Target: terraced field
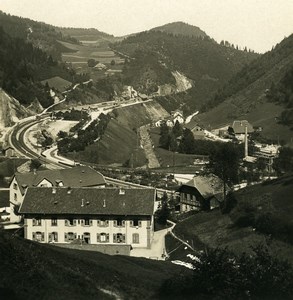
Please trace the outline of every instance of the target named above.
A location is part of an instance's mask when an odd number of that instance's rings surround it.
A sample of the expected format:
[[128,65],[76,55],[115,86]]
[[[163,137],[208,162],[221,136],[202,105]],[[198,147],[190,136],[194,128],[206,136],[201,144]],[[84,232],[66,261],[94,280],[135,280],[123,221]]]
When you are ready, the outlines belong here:
[[91,41],[90,43],[85,43],[81,45],[72,44],[67,42],[60,41],[61,44],[72,51],[72,53],[68,52],[62,54],[62,59],[64,62],[71,63],[78,73],[89,73],[92,79],[98,79],[107,75],[106,70],[102,71],[92,68],[88,67],[87,63],[89,59],[94,59],[99,62],[105,65],[109,69],[113,69],[111,63],[114,59],[115,63],[115,70],[122,70],[124,62],[124,59],[115,54],[105,43],[101,44],[98,42]]

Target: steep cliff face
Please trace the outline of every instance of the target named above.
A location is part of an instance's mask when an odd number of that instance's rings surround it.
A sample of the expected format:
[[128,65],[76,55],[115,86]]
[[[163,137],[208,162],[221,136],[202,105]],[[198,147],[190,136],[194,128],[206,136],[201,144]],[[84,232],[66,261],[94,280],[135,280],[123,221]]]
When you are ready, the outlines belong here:
[[177,89],[178,92],[182,92],[187,90],[191,88],[192,88],[192,83],[190,79],[189,79],[184,75],[178,71],[174,71],[176,72],[172,72],[172,74],[174,77],[176,81],[176,85]]
[[16,122],[25,117],[32,115],[28,110],[24,107],[14,98],[8,95],[4,90],[0,88],[0,127],[7,127],[11,126]]
[[180,92],[183,92],[191,88],[192,88],[192,81],[189,79],[184,75],[178,71],[173,71],[172,74],[176,82],[176,84],[166,84],[159,86],[158,87],[158,94],[161,96],[165,96]]
[[27,111],[28,109],[31,113],[35,114],[33,113],[39,113],[43,111],[44,109],[40,103],[36,98],[27,108]]

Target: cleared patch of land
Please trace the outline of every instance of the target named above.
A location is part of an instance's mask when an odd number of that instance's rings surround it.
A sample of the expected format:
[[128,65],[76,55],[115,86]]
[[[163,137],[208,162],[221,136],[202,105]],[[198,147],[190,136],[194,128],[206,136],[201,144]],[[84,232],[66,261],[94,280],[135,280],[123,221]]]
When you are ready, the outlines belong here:
[[162,167],[168,167],[173,168],[174,166],[176,170],[180,167],[184,166],[187,167],[192,167],[192,169],[188,168],[187,169],[188,172],[194,172],[200,169],[200,167],[196,166],[194,166],[194,162],[197,156],[195,155],[185,154],[173,152],[167,150],[159,147],[160,132],[160,128],[156,127],[150,130],[150,135],[154,145],[154,150],[159,160]]
[[101,71],[91,67],[88,67],[87,63],[89,59],[93,59],[105,65],[107,69],[112,69],[113,65],[111,63],[113,60],[115,63],[115,70],[122,70],[124,62],[124,59],[115,54],[105,43],[87,43],[80,45],[72,44],[67,42],[59,41],[65,47],[72,50],[72,53],[62,53],[62,60],[65,62],[71,63],[78,73],[89,73],[92,79],[96,80],[105,76],[106,70]]
[[283,140],[287,142],[291,140],[293,134],[289,127],[279,124],[278,123],[276,118],[280,115],[284,108],[274,103],[265,102],[260,104],[256,105],[249,112],[240,114],[236,113],[238,109],[237,103],[233,104],[233,102],[225,102],[206,113],[201,114],[195,117],[200,123],[206,127],[219,128],[227,125],[231,125],[234,120],[247,120],[254,126],[259,126],[263,127],[263,131],[260,133],[265,137],[277,141]]
[[56,76],[42,81],[43,86],[44,85],[48,83],[49,87],[52,88],[53,88],[61,92],[63,92],[68,89],[71,85],[72,83],[60,77]]

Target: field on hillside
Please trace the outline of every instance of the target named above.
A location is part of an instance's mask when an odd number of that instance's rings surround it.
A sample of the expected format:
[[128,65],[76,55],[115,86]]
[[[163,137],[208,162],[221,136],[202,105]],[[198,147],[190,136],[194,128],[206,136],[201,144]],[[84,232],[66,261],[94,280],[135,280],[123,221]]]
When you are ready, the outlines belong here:
[[92,79],[96,80],[100,78],[105,77],[105,71],[100,71],[94,68],[88,67],[87,63],[89,59],[94,59],[98,62],[105,64],[107,68],[112,69],[111,62],[113,59],[115,62],[115,70],[122,70],[124,62],[124,60],[115,54],[107,45],[103,44],[90,43],[79,45],[72,44],[65,42],[60,41],[61,44],[67,48],[72,50],[72,53],[66,53],[68,52],[62,54],[62,60],[65,62],[71,63],[74,69],[79,73],[89,73]]
[[194,166],[194,162],[196,157],[198,156],[194,155],[178,153],[174,153],[165,149],[159,147],[160,132],[160,128],[156,127],[151,129],[150,134],[152,141],[154,145],[154,148],[156,155],[159,159],[162,167],[168,167],[172,168],[173,166],[177,168],[178,167],[186,166],[193,167],[191,168],[193,169],[188,171],[194,172],[200,169],[199,167]]
[[237,103],[234,104],[233,101],[229,102],[226,101],[208,112],[196,116],[196,119],[205,127],[211,126],[212,130],[218,128],[228,125],[232,125],[234,120],[247,120],[254,126],[259,126],[263,127],[263,132],[262,130],[261,135],[276,142],[284,140],[286,143],[290,142],[292,137],[293,137],[293,133],[288,126],[286,126],[279,124],[276,119],[281,113],[284,109],[284,108],[274,103],[265,102],[261,103],[250,109],[248,113],[237,113],[238,110]]
[[167,262],[161,262],[144,259],[119,256],[109,256],[101,253],[66,249],[37,243],[22,239],[15,236],[13,237],[6,233],[0,232],[0,282],[1,296],[7,299],[111,299],[154,299],[157,292],[163,281],[173,275],[189,271]]
[[[214,211],[210,212],[205,212],[199,213],[177,224],[175,228],[175,233],[186,241],[188,241],[198,251],[203,250],[207,247],[226,247],[239,254],[243,252],[251,252],[251,247],[259,244],[268,243],[269,246],[274,255],[287,259],[293,264],[293,246],[281,241],[268,239],[262,234],[255,232],[252,227],[240,228],[234,226],[228,215],[224,215],[219,211]],[[175,255],[182,256],[182,251],[180,251]]]
[[[228,214],[222,214],[220,210],[216,210],[208,212],[201,212],[177,224],[175,228],[175,233],[192,244],[196,250],[204,250],[204,246],[215,247],[227,247],[240,254],[244,251],[248,252],[251,251],[251,246],[261,243],[267,243],[272,252],[277,256],[287,259],[293,264],[292,224],[293,202],[292,194],[293,190],[293,176],[286,177],[266,182],[259,185],[254,185],[244,189],[239,190],[234,194],[237,201],[236,207]],[[266,231],[266,234],[261,233]]]

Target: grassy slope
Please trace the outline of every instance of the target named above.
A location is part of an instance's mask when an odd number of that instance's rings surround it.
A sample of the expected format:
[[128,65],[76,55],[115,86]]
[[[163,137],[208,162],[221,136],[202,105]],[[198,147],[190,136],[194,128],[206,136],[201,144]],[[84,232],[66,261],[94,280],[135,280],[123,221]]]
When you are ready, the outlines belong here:
[[117,294],[123,299],[154,299],[154,296],[163,280],[180,271],[183,269],[166,262],[160,262],[142,259],[119,256],[110,256],[96,252],[78,251],[65,249],[47,245],[43,245],[15,237],[13,238],[0,232],[0,260],[1,264],[0,273],[0,289],[5,288],[10,299],[114,299],[100,290],[102,288]]
[[[146,164],[146,158],[143,151],[139,146],[139,141],[135,129],[145,124],[147,124],[167,115],[167,113],[157,102],[149,102],[147,103],[139,104],[123,108],[116,109],[118,116],[110,121],[103,137],[100,142],[88,146],[85,151],[79,153],[80,160],[94,162],[98,162],[103,165],[114,164],[121,165],[131,158],[134,160],[134,167],[139,167]],[[91,160],[90,156],[94,157],[94,160]]]
[[154,150],[158,158],[159,157],[160,158],[160,162],[162,167],[173,166],[174,162],[174,166],[186,166],[193,165],[196,155],[192,155],[179,153],[174,153],[172,152],[159,147],[160,132],[160,128],[152,128],[150,132],[151,138],[153,143],[155,147]]
[[[255,232],[251,227],[241,228],[234,226],[231,219],[234,211],[229,215],[224,215],[218,210],[208,212],[201,212],[176,225],[175,232],[180,236],[192,243],[197,250],[202,250],[205,246],[216,247],[228,247],[237,252],[250,251],[250,246],[264,242],[267,238],[262,234]],[[293,203],[292,198],[293,184],[292,177],[270,182],[264,185],[252,186],[246,189],[241,190],[236,193],[238,201],[238,204],[244,201],[254,204],[257,203],[260,211],[269,210],[275,215],[279,215],[284,219],[292,222]],[[287,259],[293,264],[293,246],[277,240],[271,240],[269,246],[274,254]],[[268,206],[268,196],[271,200]]]
[[[287,127],[276,123],[275,118],[285,109],[282,106],[268,102],[265,95],[265,91],[271,87],[272,82],[277,83],[288,69],[288,65],[292,65],[293,55],[291,52],[282,54],[282,42],[278,49],[279,52],[273,51],[269,52],[263,56],[251,63],[251,72],[259,69],[263,71],[260,76],[253,82],[227,99],[219,105],[205,113],[198,116],[199,121],[205,125],[210,125],[214,128],[229,124],[236,119],[246,119],[256,126],[263,126],[264,128],[263,135],[268,138],[275,139],[280,138],[289,141],[292,136],[292,131]],[[284,45],[285,50],[286,42],[285,40]],[[267,63],[262,62],[267,59]],[[278,61],[275,57],[279,57]],[[281,52],[279,54],[273,54]]]

